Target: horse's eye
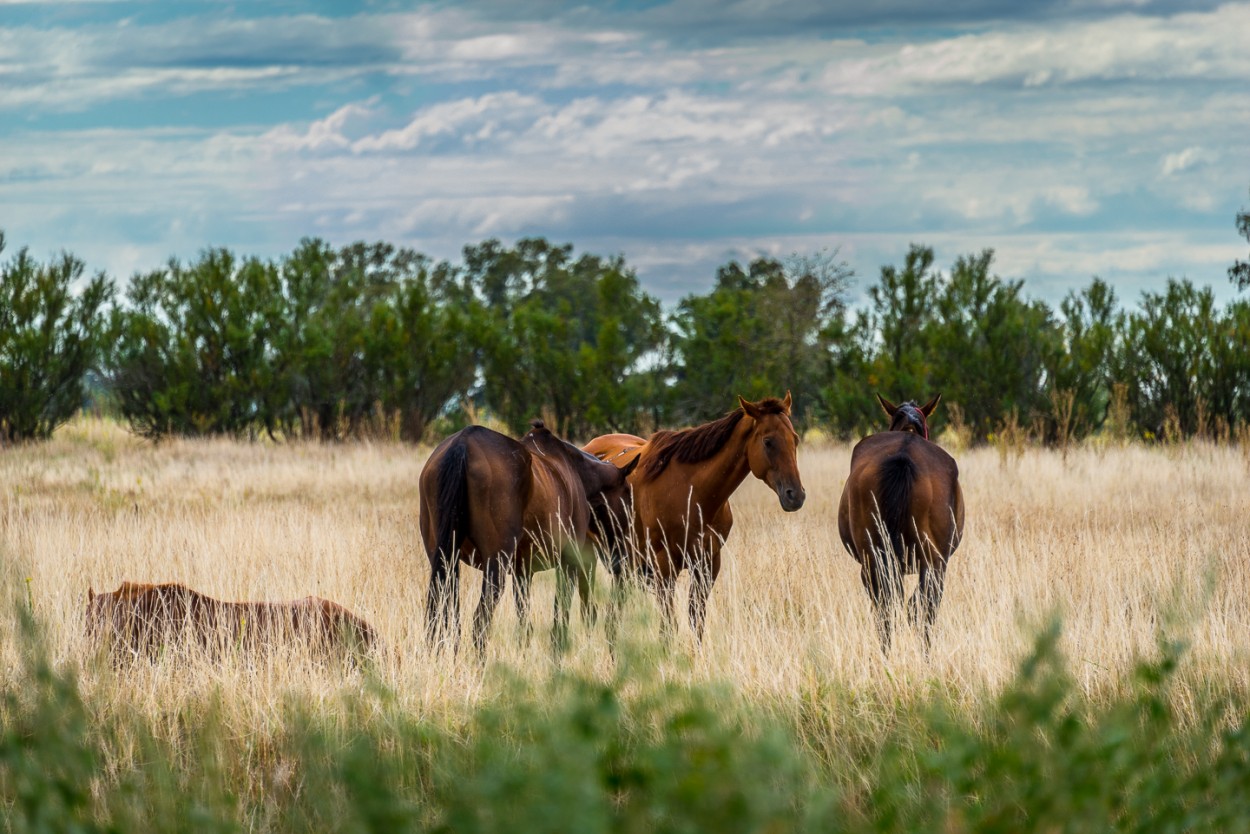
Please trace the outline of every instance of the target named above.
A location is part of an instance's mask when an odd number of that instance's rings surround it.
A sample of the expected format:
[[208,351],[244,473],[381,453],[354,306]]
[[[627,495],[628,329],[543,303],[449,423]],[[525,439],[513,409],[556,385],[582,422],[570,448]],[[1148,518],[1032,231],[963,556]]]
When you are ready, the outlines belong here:
[[768,450],[772,450],[774,446],[774,442],[772,438],[765,438],[763,445]]

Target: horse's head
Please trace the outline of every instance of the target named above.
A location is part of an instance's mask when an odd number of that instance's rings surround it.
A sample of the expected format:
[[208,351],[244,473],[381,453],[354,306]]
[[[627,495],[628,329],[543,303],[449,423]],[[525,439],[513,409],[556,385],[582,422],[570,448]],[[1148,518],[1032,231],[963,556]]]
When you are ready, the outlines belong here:
[[747,441],[747,458],[751,473],[768,485],[777,495],[783,511],[791,512],[800,509],[805,502],[805,491],[802,485],[797,463],[796,454],[799,437],[790,420],[791,396],[788,390],[784,399],[769,398],[752,403],[739,396],[739,402],[744,414],[752,419],[753,423]]
[[522,440],[548,456],[557,456],[564,461],[580,480],[593,514],[600,524],[620,523],[625,516],[622,511],[626,507],[630,493],[627,478],[637,465],[639,458],[635,457],[622,467],[603,461],[574,445],[557,437],[548,430],[542,420],[531,420],[531,429]]
[[877,398],[890,419],[889,431],[902,431],[915,433],[928,440],[929,435],[927,419],[936,408],[941,399],[940,392],[925,405],[919,406],[913,401],[906,401],[896,406],[877,393]]

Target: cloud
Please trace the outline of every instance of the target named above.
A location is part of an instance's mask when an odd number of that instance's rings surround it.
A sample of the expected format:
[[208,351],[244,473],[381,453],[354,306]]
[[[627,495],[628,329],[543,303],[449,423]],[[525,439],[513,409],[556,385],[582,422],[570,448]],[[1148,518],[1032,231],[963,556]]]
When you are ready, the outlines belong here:
[[1178,152],[1167,154],[1161,162],[1161,173],[1165,178],[1192,169],[1196,167],[1214,162],[1218,159],[1218,155],[1199,146],[1192,146]]
[[378,135],[361,137],[351,145],[354,152],[409,151],[419,147],[425,139],[442,136],[457,137],[464,145],[504,138],[518,128],[523,130],[544,107],[539,98],[510,91],[432,105],[420,111],[403,128],[388,130]]
[[622,253],[667,301],[707,286],[724,260],[838,246],[864,275],[900,259],[911,241],[938,245],[942,261],[989,246],[999,250],[999,272],[1059,293],[1099,273],[1132,285],[1171,273],[1219,281],[1237,246],[1230,220],[1246,191],[1220,167],[1243,146],[1250,71],[1238,35],[1250,25],[1250,5],[1160,17],[1170,7],[1052,3],[1028,12],[1001,2],[956,2],[949,14],[993,23],[969,27],[870,27],[914,13],[935,21],[912,0],[894,0],[863,17],[849,4],[738,2],[727,5],[711,30],[694,31],[710,4],[681,0],[622,15],[577,3],[423,6],[410,13],[342,17],[205,15],[154,23],[0,27],[0,200],[22,209],[4,220],[9,238],[49,250],[64,245],[114,271],[219,244],[274,257],[311,233],[338,243],[383,239],[448,258],[484,236],[540,235],[605,254]]
[[964,35],[888,49],[885,54],[831,61],[821,78],[824,89],[848,95],[876,95],[941,86],[1007,84],[1027,88],[1090,82],[1207,79],[1237,80],[1250,76],[1250,54],[1245,51],[1243,34],[1250,26],[1250,5],[1226,5],[1210,13],[1180,14],[1166,19],[1126,15],[1054,25],[1025,24],[990,32]]

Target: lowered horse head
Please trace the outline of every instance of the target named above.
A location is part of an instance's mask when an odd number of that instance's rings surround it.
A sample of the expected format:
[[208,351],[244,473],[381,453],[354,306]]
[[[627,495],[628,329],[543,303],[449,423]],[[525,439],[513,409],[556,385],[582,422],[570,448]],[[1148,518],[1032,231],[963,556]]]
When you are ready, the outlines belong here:
[[788,512],[796,511],[804,505],[805,495],[797,463],[797,448],[799,437],[790,420],[791,395],[788,390],[783,399],[767,398],[753,403],[739,396],[739,402],[743,413],[753,421],[746,447],[746,455],[751,473],[770,487],[777,495],[782,509]]
[[927,419],[937,407],[942,395],[938,394],[923,406],[918,406],[914,401],[908,400],[896,406],[877,393],[877,398],[880,404],[890,419],[889,431],[902,431],[915,433],[929,440]]
[[641,459],[636,456],[620,467],[602,460],[574,445],[558,438],[549,431],[542,420],[536,419],[531,422],[531,429],[521,441],[545,454],[559,456],[578,477],[583,485],[590,511],[589,533],[603,546],[612,549],[622,528],[627,525],[632,489],[627,480]]
[[534,418],[531,422],[531,429],[522,439],[522,443],[537,449],[540,453],[563,460],[569,469],[576,474],[582,485],[594,517],[601,523],[607,518],[610,510],[626,506],[630,490],[627,479],[639,462],[636,457],[621,467],[601,460],[571,443],[556,437],[545,425],[543,420]]

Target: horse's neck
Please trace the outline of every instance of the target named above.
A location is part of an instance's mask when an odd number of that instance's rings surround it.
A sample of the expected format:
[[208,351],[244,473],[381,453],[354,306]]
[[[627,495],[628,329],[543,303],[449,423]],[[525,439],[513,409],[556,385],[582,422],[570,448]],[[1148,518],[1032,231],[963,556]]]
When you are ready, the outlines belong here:
[[750,472],[746,449],[748,439],[754,427],[754,421],[745,416],[735,427],[729,438],[719,451],[702,463],[692,465],[691,488],[691,500],[700,507],[705,519],[709,519],[726,503]]

